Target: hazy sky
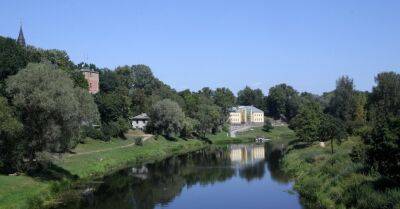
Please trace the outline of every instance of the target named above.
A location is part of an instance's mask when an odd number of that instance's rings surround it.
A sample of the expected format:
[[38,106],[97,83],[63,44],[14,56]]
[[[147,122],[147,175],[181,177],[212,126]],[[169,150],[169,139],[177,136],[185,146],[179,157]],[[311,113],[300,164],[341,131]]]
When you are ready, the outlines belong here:
[[266,92],[271,86],[284,82],[293,86],[298,90],[319,93],[333,89],[337,78],[345,74],[354,78],[357,88],[361,90],[370,90],[374,83],[374,76],[379,72],[385,70],[400,71],[400,0],[289,0],[270,1],[250,0],[246,1],[192,0],[128,0],[124,1],[74,0],[0,0],[0,35],[16,38],[22,20],[26,40],[28,44],[47,49],[53,48],[66,50],[74,62],[86,61],[94,63],[100,67],[114,68],[119,65],[145,64],[150,66],[157,77],[178,90],[187,88],[197,90],[205,86],[216,87],[227,86],[235,92],[246,85],[259,88]]

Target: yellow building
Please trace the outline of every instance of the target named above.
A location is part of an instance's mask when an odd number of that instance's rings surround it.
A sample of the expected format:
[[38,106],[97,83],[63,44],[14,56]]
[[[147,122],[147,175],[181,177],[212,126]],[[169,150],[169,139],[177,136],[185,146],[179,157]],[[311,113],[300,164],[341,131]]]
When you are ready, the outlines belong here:
[[237,106],[239,107],[235,107],[231,108],[229,119],[230,123],[234,125],[250,123],[264,123],[264,112],[261,110],[253,106]]

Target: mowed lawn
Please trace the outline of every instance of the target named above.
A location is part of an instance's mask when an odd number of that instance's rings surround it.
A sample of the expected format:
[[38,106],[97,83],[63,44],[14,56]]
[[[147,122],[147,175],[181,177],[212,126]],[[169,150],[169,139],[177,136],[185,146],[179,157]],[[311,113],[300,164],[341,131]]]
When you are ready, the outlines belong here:
[[[128,137],[126,140],[114,139],[108,142],[89,139],[83,144],[79,144],[71,153],[65,154],[61,157],[55,156],[53,160],[54,164],[63,169],[68,173],[78,176],[80,179],[84,179],[102,175],[124,167],[138,163],[160,160],[168,156],[199,149],[206,146],[204,142],[192,139],[186,140],[178,138],[173,141],[160,137],[156,140],[153,138],[149,139],[141,146],[134,145],[122,148],[121,147],[133,144],[134,142],[133,138]],[[0,175],[0,209],[22,209],[26,208],[26,200],[39,194],[45,195],[49,193],[51,181],[44,181],[26,176],[10,176]]]
[[10,176],[0,175],[0,209],[17,209],[24,208],[26,200],[33,196],[40,194],[43,192],[47,192],[49,188],[49,183],[39,181],[30,177],[24,176]]
[[[94,176],[104,175],[104,174],[124,167],[128,165],[138,164],[162,159],[168,156],[202,148],[206,146],[204,142],[198,140],[192,139],[185,140],[178,138],[172,141],[171,140],[167,140],[163,137],[159,137],[157,140],[153,138],[146,140],[143,146],[137,146],[137,145],[120,148],[121,146],[125,146],[133,143],[133,140],[128,140],[126,141],[118,139],[108,145],[104,144],[108,142],[91,141],[86,145],[81,145],[75,150],[78,150],[75,155],[70,155],[54,161],[55,164],[69,172],[70,174],[79,176],[79,178],[90,178]],[[88,154],[82,154],[80,153],[91,152]],[[105,151],[100,151],[104,149],[108,149]],[[101,150],[98,152],[95,150]]]
[[237,138],[239,138],[244,141],[249,141],[254,142],[255,139],[261,137],[268,139],[271,139],[271,143],[287,143],[297,138],[294,132],[286,126],[277,126],[279,127],[274,127],[271,131],[267,132],[264,131],[262,127],[260,127],[254,128],[248,131],[240,133],[237,134]]

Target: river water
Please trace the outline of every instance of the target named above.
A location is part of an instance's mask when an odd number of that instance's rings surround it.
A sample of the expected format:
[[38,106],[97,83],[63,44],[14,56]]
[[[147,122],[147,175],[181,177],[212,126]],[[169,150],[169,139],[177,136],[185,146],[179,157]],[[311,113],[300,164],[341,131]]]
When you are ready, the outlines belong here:
[[150,164],[135,168],[128,168],[106,177],[98,184],[94,193],[87,195],[85,203],[79,207],[85,209],[298,209],[303,208],[297,194],[291,190],[292,184],[285,174],[280,169],[279,160],[282,152],[268,144],[257,145],[253,144],[246,145],[232,145],[204,150],[184,155],[172,157],[157,163]]

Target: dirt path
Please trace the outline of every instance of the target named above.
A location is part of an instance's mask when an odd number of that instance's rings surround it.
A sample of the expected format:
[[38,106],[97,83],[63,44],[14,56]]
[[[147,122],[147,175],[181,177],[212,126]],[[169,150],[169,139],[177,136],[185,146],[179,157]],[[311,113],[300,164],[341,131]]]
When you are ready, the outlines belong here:
[[[91,154],[96,153],[108,151],[119,149],[135,146],[135,142],[132,142],[132,143],[125,145],[117,147],[103,149],[91,151],[78,153],[74,154],[70,154],[65,157],[67,157],[83,155]],[[145,134],[147,135],[143,135],[143,142],[144,142],[152,137],[153,137],[153,135]]]

